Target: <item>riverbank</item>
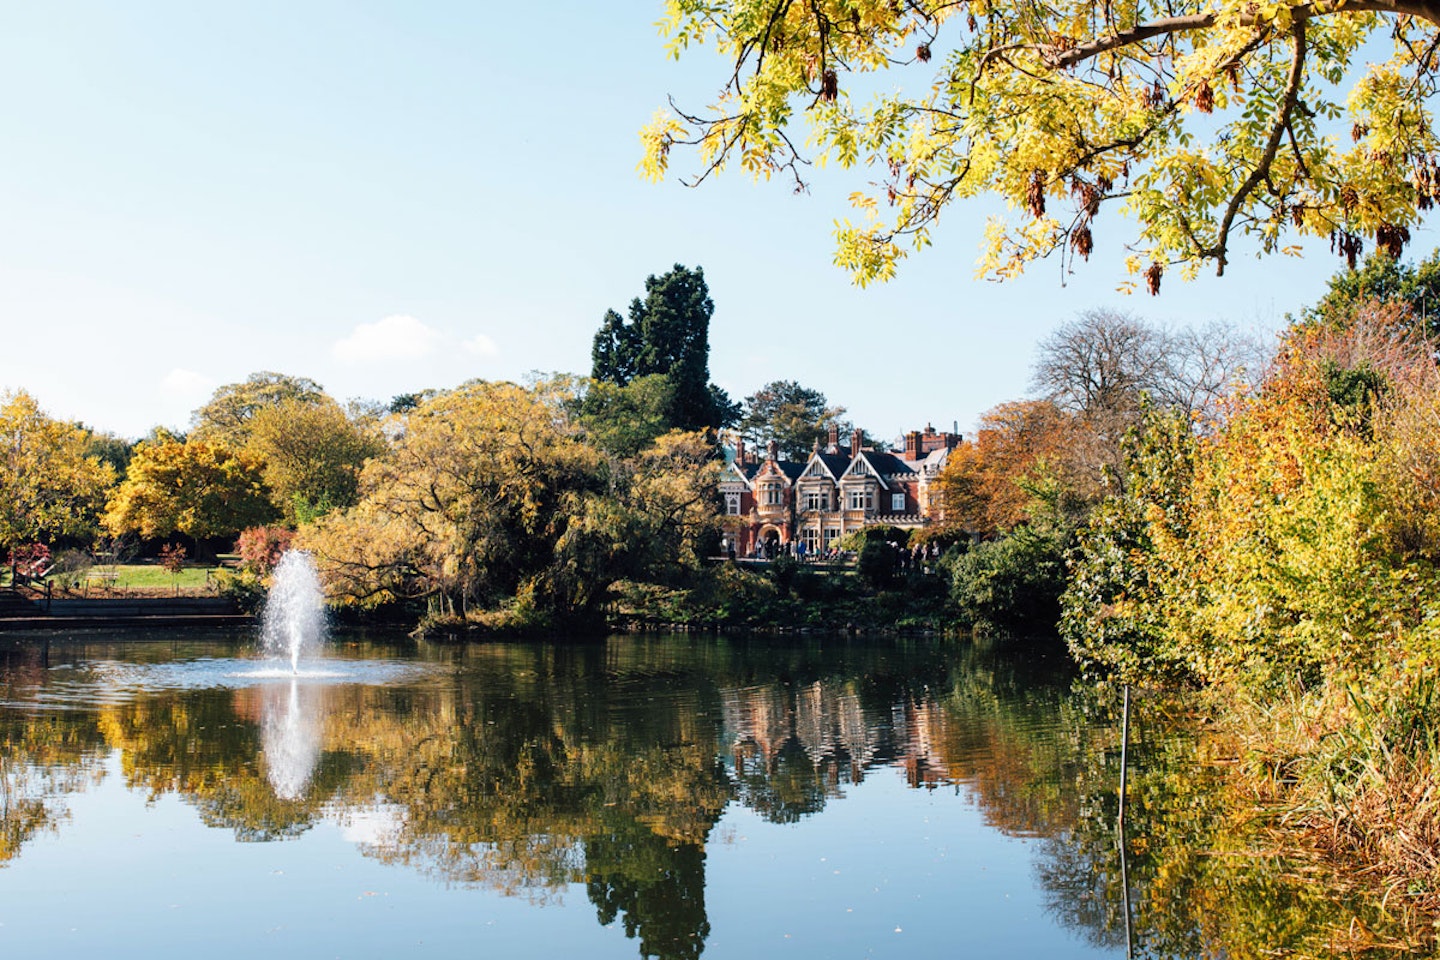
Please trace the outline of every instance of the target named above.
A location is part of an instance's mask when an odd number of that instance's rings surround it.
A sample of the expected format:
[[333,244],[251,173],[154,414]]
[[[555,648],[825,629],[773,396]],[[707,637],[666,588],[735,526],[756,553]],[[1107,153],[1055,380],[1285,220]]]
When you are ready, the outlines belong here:
[[112,597],[89,599],[65,598],[8,598],[0,611],[0,632],[57,629],[76,627],[150,628],[241,625],[254,622],[254,615],[243,611],[232,599],[218,597]]

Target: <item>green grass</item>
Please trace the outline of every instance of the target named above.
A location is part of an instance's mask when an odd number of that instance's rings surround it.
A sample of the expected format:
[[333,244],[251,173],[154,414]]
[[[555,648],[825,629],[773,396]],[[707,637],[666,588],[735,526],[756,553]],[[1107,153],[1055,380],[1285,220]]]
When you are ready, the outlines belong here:
[[[75,577],[84,577],[82,583],[94,588],[108,587],[112,585],[108,575],[113,572],[115,576],[113,583],[114,589],[127,590],[177,589],[183,592],[205,591],[213,579],[214,573],[222,568],[206,565],[186,565],[177,575],[173,575],[158,564],[123,564],[117,566],[95,567]],[[61,575],[56,579],[67,584],[73,579],[69,575]]]

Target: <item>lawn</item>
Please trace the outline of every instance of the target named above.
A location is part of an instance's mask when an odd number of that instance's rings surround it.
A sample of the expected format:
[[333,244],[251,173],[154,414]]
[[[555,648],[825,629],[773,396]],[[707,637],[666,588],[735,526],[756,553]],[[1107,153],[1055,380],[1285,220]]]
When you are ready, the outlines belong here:
[[52,577],[56,589],[71,589],[80,593],[108,592],[112,590],[121,592],[203,594],[214,592],[215,574],[223,568],[217,566],[187,563],[178,574],[173,575],[158,564],[128,564],[97,566],[74,574],[60,574]]

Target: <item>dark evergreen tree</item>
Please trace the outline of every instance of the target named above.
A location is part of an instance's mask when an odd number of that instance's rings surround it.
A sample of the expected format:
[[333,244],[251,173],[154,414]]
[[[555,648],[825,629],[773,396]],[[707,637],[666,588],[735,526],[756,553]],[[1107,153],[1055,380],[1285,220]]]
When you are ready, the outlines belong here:
[[1432,337],[1440,336],[1440,248],[1416,263],[1405,263],[1383,251],[1378,251],[1369,257],[1359,269],[1339,271],[1330,281],[1327,293],[1314,307],[1306,309],[1300,318],[1304,322],[1342,328],[1352,324],[1358,307],[1369,302],[1404,304],[1425,334]]
[[636,298],[630,305],[628,322],[613,310],[608,310],[592,347],[592,379],[625,387],[634,379],[659,374],[668,377],[672,392],[667,415],[668,427],[689,430],[722,427],[735,421],[739,409],[724,392],[708,381],[708,327],[714,308],[701,268],[690,269],[678,264],[669,273],[645,279],[645,298]]
[[627,325],[621,315],[613,310],[607,310],[601,327],[595,336],[592,351],[592,379],[626,387],[636,376],[635,371],[640,352],[639,328]]
[[772,381],[743,400],[739,431],[758,449],[763,449],[770,440],[776,441],[781,458],[796,460],[805,459],[816,440],[823,440],[829,425],[834,422],[847,435],[851,425],[838,419],[845,413],[844,407],[829,407],[823,393],[803,386],[795,381]]

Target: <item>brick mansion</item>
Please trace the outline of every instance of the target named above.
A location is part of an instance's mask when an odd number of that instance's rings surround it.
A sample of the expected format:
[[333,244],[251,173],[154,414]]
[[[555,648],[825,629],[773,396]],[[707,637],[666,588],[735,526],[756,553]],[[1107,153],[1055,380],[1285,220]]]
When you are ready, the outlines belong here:
[[905,434],[903,451],[884,452],[862,446],[863,431],[853,430],[848,447],[840,443],[838,428],[832,425],[826,445],[817,444],[805,461],[778,460],[776,445],[772,440],[763,459],[738,441],[733,459],[726,466],[719,486],[725,505],[727,538],[738,556],[768,555],[791,546],[813,556],[826,550],[837,539],[866,526],[883,525],[916,529],[941,519],[941,500],[936,482],[952,450],[962,441],[959,433],[937,432],[931,427]]

